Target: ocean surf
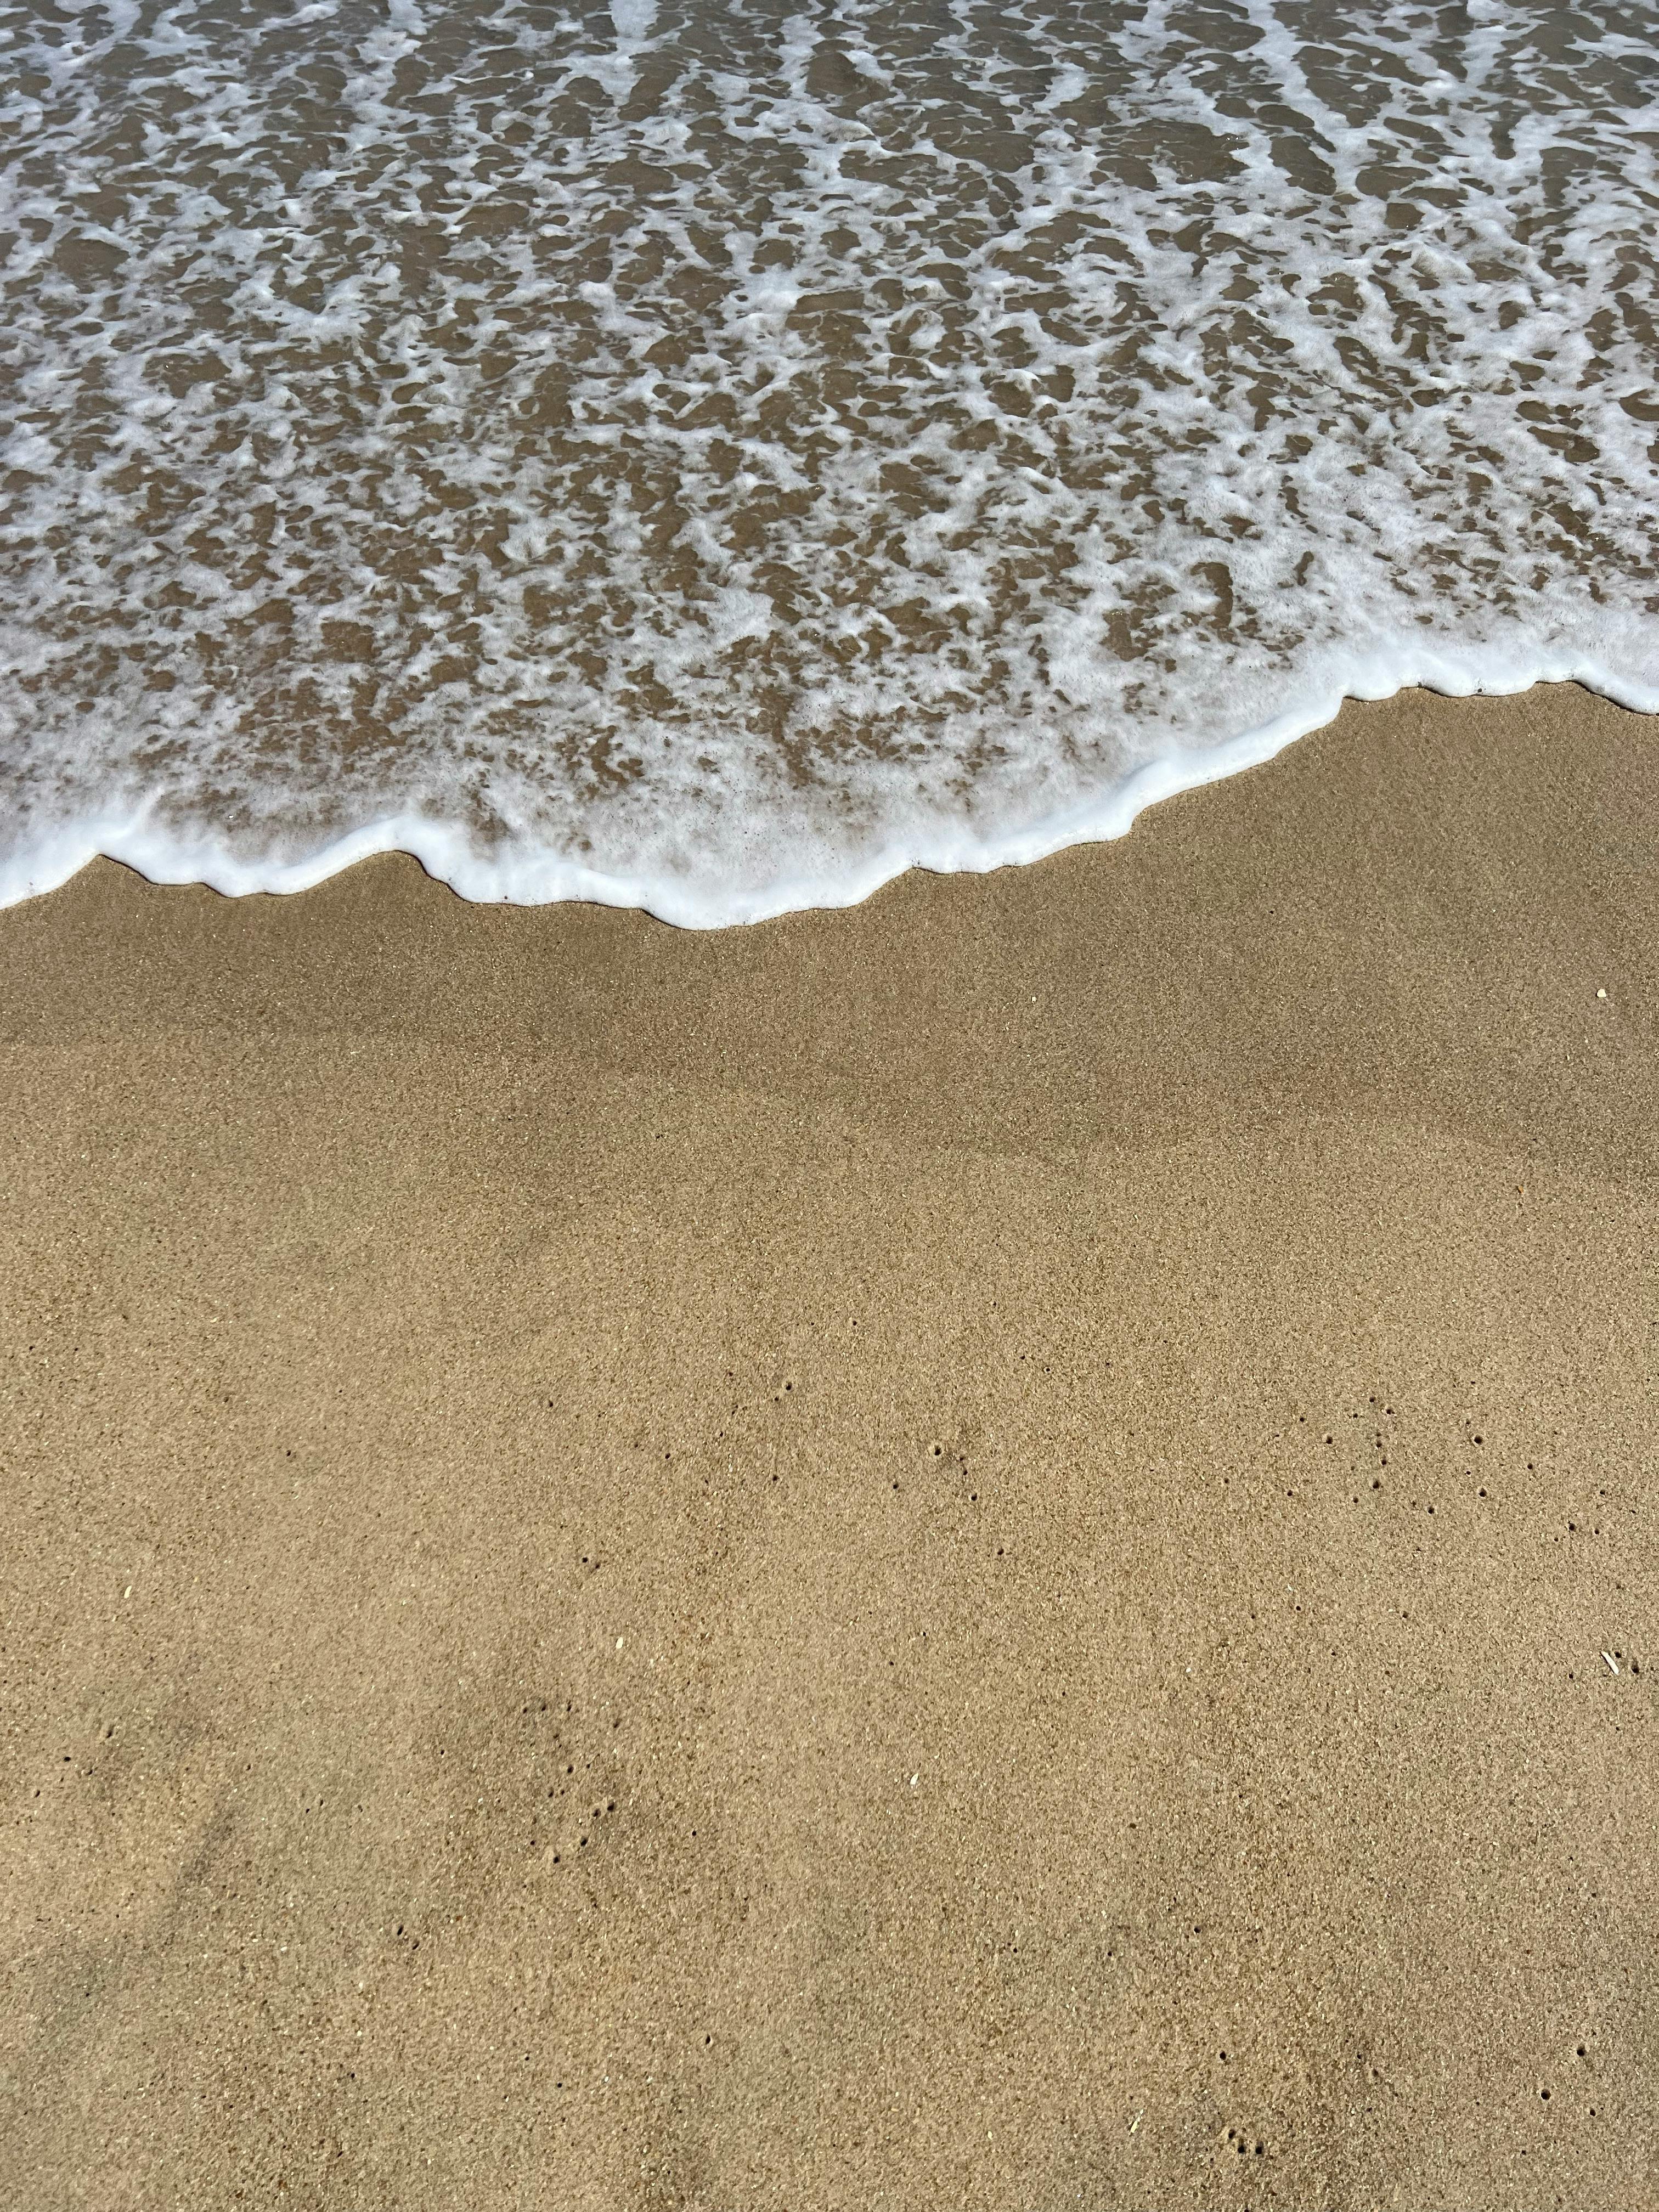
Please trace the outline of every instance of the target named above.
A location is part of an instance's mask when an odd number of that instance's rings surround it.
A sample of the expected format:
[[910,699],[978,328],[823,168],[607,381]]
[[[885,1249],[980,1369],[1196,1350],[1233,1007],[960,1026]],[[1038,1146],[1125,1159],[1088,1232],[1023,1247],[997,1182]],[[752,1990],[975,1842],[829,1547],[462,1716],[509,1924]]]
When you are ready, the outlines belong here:
[[467,6],[335,0],[295,8],[108,0],[76,9],[0,10],[0,901],[29,896],[106,852],[155,877],[241,890],[298,889],[372,851],[402,848],[474,899],[608,899],[701,926],[853,901],[907,866],[981,869],[1121,831],[1146,802],[1260,759],[1358,696],[1421,683],[1457,693],[1577,679],[1633,708],[1659,709],[1659,7],[1473,0],[1468,5],[1169,4]]

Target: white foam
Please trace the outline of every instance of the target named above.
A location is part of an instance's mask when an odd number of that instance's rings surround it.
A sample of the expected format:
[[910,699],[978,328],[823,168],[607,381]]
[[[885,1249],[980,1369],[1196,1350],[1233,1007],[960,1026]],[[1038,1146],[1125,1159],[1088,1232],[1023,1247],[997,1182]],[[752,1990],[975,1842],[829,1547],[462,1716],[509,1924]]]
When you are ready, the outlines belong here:
[[1467,9],[1237,0],[1224,7],[831,4],[721,10],[632,0],[572,12],[377,0],[244,14],[195,1],[106,0],[70,21],[0,27],[0,900],[30,896],[105,851],[160,878],[285,890],[396,846],[476,898],[595,897],[702,925],[854,900],[905,866],[981,869],[1121,831],[1151,799],[1260,759],[1357,696],[1420,682],[1457,692],[1576,678],[1633,707],[1659,710],[1659,8],[1478,0]]

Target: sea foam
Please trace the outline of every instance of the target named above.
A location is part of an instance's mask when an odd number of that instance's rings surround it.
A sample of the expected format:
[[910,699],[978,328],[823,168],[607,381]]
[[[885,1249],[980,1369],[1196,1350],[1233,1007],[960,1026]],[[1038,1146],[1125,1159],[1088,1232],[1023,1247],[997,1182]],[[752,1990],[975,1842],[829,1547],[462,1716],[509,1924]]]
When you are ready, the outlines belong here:
[[1456,7],[1253,0],[788,6],[617,0],[607,9],[323,0],[300,9],[105,0],[42,16],[0,6],[0,900],[48,888],[101,850],[162,879],[297,889],[372,851],[402,848],[473,898],[601,898],[702,925],[856,899],[907,865],[981,869],[1121,831],[1147,801],[1260,759],[1359,696],[1419,683],[1460,693],[1575,678],[1632,707],[1659,709],[1659,7],[1478,0]]

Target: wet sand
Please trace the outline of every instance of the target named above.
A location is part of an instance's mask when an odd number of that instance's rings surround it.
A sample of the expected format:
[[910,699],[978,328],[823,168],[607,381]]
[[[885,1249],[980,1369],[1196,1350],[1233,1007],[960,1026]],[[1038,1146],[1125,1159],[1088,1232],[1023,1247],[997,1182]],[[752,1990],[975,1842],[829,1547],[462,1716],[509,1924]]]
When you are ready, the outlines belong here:
[[1659,1320],[1659,738],[1653,725],[1565,688],[1509,700],[1359,706],[1267,767],[1157,809],[1123,842],[986,879],[908,878],[858,910],[702,937],[601,910],[472,908],[393,859],[289,901],[155,890],[107,863],[0,920],[4,1768],[0,2130],[16,2202],[37,2206],[831,2207],[1634,2207],[1659,2201],[1656,1323]]

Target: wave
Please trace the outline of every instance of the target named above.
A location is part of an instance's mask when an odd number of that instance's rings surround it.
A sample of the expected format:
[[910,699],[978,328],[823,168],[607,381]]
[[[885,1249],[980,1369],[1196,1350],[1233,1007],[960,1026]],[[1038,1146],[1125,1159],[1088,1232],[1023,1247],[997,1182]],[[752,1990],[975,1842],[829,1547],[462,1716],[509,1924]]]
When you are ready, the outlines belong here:
[[1151,800],[1262,758],[1358,696],[1577,679],[1632,707],[1659,708],[1659,9],[1652,6],[1193,4],[613,6],[565,12],[400,0],[270,9],[113,0],[3,34],[0,352],[9,401],[0,418],[0,899],[31,896],[103,851],[156,877],[240,890],[299,889],[370,851],[400,848],[471,898],[597,898],[702,925],[854,901],[903,867],[987,868],[1121,831]]

